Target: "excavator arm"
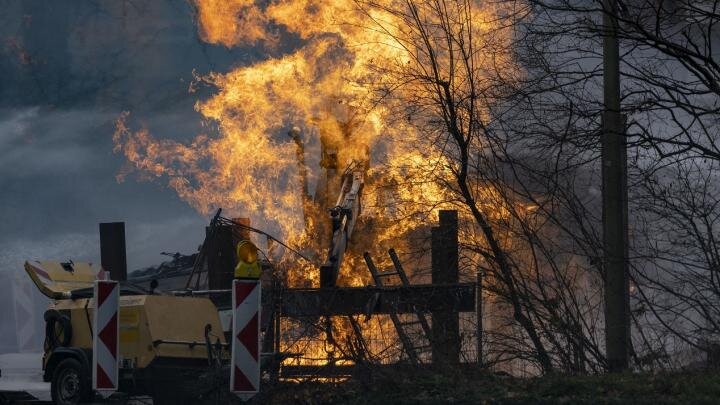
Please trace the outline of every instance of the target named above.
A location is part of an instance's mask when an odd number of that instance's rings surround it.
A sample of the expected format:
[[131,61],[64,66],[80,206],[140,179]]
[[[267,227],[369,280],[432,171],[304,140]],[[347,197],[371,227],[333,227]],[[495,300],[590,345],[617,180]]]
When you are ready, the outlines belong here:
[[340,191],[337,201],[336,206],[330,209],[332,228],[332,236],[326,261],[320,268],[320,287],[332,287],[336,285],[338,275],[348,243],[361,210],[360,198],[364,182],[364,174],[366,169],[360,162],[352,161],[343,174]]

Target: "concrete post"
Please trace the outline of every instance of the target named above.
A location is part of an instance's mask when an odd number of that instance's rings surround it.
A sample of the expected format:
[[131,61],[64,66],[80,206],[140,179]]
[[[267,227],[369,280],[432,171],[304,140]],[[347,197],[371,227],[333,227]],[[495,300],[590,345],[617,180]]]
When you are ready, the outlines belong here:
[[627,369],[630,343],[629,290],[627,259],[627,217],[626,150],[623,119],[620,110],[620,90],[619,47],[617,33],[617,7],[616,0],[604,0],[603,6],[606,11],[603,16],[604,27],[603,52],[604,106],[602,144],[603,231],[605,290],[604,289],[606,353],[609,371],[615,372]]

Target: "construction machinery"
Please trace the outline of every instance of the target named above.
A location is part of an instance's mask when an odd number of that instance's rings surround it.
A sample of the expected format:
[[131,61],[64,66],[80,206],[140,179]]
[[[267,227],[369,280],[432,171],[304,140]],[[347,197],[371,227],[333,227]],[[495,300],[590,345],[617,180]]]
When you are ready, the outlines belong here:
[[[187,278],[186,289],[166,294],[156,293],[157,284],[149,289],[124,281],[120,282],[119,334],[120,370],[119,392],[129,395],[150,395],[155,403],[197,403],[224,395],[224,404],[230,400],[227,390],[228,361],[227,322],[221,322],[219,314],[228,312],[225,306],[230,290],[224,289],[199,290],[200,285],[211,287],[211,259],[217,255],[216,234],[223,226],[232,228],[234,232],[251,232],[263,235],[308,260],[301,254],[265,232],[223,217],[219,209],[207,229],[206,240],[195,258],[193,270]],[[50,382],[53,401],[58,404],[76,404],[90,400],[93,395],[91,387],[91,370],[93,339],[93,282],[107,278],[108,274],[102,268],[87,263],[36,261],[24,264],[26,272],[41,292],[53,301],[45,314],[46,330],[43,359],[43,381]],[[360,211],[360,196],[365,168],[354,162],[341,175],[341,186],[336,205],[330,211],[332,235],[326,261],[320,268],[321,286],[334,286],[348,242]],[[266,326],[274,321],[272,309],[268,311]]]
[[[129,395],[150,395],[155,403],[199,403],[222,394],[223,388],[227,392],[228,370],[226,365],[227,349],[216,306],[208,299],[200,297],[182,297],[156,294],[122,281],[120,285],[119,331],[120,375],[118,391]],[[104,277],[104,273],[100,268],[87,263],[44,262],[26,262],[25,270],[41,292],[53,300],[45,314],[46,330],[43,359],[43,380],[51,383],[52,400],[57,404],[75,404],[91,400],[93,395],[91,388],[93,298],[93,282]]]
[[342,183],[336,204],[330,211],[332,230],[332,236],[326,261],[320,268],[320,287],[335,287],[341,264],[356,222],[361,210],[360,195],[364,182],[364,173],[367,168],[354,160],[346,169],[342,176]]

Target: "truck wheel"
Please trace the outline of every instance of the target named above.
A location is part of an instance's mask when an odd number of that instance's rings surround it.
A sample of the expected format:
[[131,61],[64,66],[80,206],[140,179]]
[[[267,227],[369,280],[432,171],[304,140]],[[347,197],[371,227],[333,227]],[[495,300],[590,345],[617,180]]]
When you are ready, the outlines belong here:
[[51,396],[54,403],[58,405],[73,405],[89,401],[91,394],[90,380],[88,376],[88,372],[79,361],[73,358],[68,358],[63,360],[56,366],[51,383]]

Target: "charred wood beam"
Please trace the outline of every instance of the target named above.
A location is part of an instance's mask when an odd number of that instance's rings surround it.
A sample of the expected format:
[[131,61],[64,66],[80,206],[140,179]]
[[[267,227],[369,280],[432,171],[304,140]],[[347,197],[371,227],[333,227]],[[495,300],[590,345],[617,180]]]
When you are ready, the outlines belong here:
[[206,230],[206,242],[209,242],[207,253],[208,283],[208,288],[212,290],[230,288],[234,277],[234,269],[236,264],[235,251],[235,242],[233,238],[233,230],[231,225],[219,225],[214,228],[208,227]]
[[[439,215],[439,226],[431,229],[431,246],[432,284],[438,283],[442,284],[457,283],[459,278],[458,212],[454,210],[440,210]],[[432,309],[432,359],[435,364],[453,365],[460,362],[460,347],[459,318],[456,312],[446,310],[438,307]]]
[[110,280],[121,281],[125,281],[127,278],[126,243],[124,222],[114,222],[110,223],[99,223],[100,240],[101,260],[101,267],[110,274]]
[[475,303],[476,287],[474,283],[458,283],[454,284],[420,285],[389,287],[345,287],[314,289],[285,289],[282,293],[281,316],[296,318],[322,316],[340,316],[364,314],[413,313],[417,311],[427,312],[439,310],[450,312],[475,312]]

